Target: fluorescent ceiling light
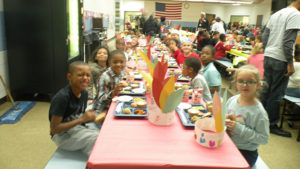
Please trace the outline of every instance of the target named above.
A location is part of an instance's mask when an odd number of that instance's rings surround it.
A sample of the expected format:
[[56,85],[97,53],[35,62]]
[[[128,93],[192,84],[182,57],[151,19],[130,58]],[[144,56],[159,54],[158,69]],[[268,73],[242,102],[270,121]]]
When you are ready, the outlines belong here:
[[[184,1],[192,2],[203,2],[216,3],[231,4],[251,4],[254,2],[252,1],[247,1],[249,2],[241,1],[232,1],[226,0],[228,1],[224,0],[186,0]],[[184,0],[174,0],[177,1],[182,1]]]
[[240,6],[242,4],[236,3],[231,5],[235,6]]

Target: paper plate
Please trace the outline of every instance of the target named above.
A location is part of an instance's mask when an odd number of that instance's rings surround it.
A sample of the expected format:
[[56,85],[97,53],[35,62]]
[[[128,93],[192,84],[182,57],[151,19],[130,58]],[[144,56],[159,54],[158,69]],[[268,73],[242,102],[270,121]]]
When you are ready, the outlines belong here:
[[120,96],[118,97],[118,101],[125,102],[131,101],[133,98],[134,97],[123,95],[125,96]]
[[182,109],[187,109],[191,108],[191,104],[187,103],[181,103],[177,106]]
[[135,88],[137,89],[132,89],[132,92],[135,93],[144,93],[145,91],[145,89],[139,88]]

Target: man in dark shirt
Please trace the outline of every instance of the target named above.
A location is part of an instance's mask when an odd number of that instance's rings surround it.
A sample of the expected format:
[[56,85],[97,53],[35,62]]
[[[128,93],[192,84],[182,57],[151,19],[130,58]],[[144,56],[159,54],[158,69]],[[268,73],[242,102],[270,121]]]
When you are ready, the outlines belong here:
[[205,17],[206,13],[205,15],[205,12],[201,12],[200,18],[197,25],[198,30],[201,30],[199,29],[204,30],[210,31],[209,30],[209,25],[208,21]]

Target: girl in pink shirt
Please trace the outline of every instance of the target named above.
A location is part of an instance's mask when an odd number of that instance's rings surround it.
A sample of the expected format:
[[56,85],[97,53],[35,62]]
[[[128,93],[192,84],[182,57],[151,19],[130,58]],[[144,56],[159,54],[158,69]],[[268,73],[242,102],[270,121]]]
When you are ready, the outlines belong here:
[[263,44],[261,43],[256,43],[251,52],[251,56],[249,56],[248,61],[248,63],[253,65],[260,71],[261,79],[263,79],[264,73],[264,61]]

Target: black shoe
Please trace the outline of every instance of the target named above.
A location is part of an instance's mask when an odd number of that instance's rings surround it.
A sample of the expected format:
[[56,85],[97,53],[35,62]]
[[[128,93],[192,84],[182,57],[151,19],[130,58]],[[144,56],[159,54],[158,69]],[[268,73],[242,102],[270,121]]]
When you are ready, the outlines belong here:
[[281,129],[276,125],[272,126],[274,125],[270,126],[270,133],[272,133],[280,136],[287,137],[291,137],[291,133],[287,131],[285,131]]

